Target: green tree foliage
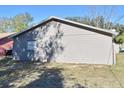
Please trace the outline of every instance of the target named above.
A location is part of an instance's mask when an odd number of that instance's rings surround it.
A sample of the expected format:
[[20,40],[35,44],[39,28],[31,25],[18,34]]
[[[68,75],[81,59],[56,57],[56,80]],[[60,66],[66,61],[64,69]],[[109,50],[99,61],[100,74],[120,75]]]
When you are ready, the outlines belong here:
[[124,34],[120,34],[122,35],[118,35],[113,39],[115,43],[120,44],[124,43]]
[[12,18],[2,17],[0,19],[0,32],[4,32],[8,31],[12,28],[11,19]]
[[122,25],[116,24],[115,27],[116,31],[120,33],[116,36],[115,37],[114,39],[115,43],[121,44],[124,43],[124,26]]
[[13,17],[1,17],[0,20],[0,32],[14,32],[12,31],[17,32],[18,32],[23,30],[27,28],[31,25],[31,23],[33,20],[33,18],[30,14],[26,13],[21,13],[23,14],[19,14]]
[[13,25],[12,23],[14,30],[14,31],[18,32],[25,29],[29,26],[33,19],[30,14],[26,13],[24,14],[19,14],[13,17],[12,21]]

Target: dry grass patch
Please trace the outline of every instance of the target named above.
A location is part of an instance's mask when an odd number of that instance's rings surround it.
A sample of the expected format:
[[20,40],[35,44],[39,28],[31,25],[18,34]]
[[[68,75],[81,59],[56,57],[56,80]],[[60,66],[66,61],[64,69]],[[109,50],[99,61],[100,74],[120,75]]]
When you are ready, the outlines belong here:
[[102,65],[94,65],[72,64],[56,63],[54,62],[45,64],[30,62],[24,63],[20,62],[16,62],[10,59],[8,59],[6,58],[0,61],[0,87],[44,87],[42,88],[49,87],[124,87],[124,54],[122,53],[117,55],[117,64],[112,66]]

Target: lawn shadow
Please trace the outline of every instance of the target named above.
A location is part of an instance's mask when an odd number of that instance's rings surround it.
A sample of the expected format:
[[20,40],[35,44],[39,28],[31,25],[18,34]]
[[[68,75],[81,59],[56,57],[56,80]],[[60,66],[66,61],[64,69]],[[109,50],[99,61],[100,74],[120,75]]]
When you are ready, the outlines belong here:
[[[11,59],[13,58],[8,58],[6,57],[0,60],[0,69],[1,67],[0,72],[0,87],[2,88],[17,87],[13,85],[10,84],[12,83],[21,78],[22,78],[27,75],[31,73],[32,70],[33,72],[38,65],[36,64],[38,63],[32,62],[27,62],[23,63],[21,62],[17,62],[13,60]],[[25,71],[29,73],[26,73],[20,74],[21,71]]]
[[12,62],[12,58],[8,57],[4,57],[0,59],[0,66],[3,66],[1,67],[5,66],[9,66],[15,63]]
[[26,88],[62,88],[63,86],[63,81],[64,79],[61,73],[61,70],[63,69],[59,68],[45,68],[47,67],[43,68],[44,72],[38,77],[40,78],[36,80],[34,81],[33,81],[27,85],[23,87]]
[[8,85],[10,84],[9,83],[12,81],[16,80],[17,78],[17,76],[12,78],[8,76],[12,73],[13,73],[13,70],[9,68],[15,67],[16,63],[12,60],[13,59],[8,57],[4,57],[0,59],[0,69],[1,67],[0,72],[0,87],[7,88],[8,87],[12,87]]

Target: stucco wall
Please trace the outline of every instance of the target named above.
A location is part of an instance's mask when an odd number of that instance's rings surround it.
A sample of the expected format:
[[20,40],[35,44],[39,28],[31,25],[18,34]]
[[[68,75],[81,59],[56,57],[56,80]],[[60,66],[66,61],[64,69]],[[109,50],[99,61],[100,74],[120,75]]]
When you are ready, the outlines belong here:
[[[57,22],[50,22],[43,26],[36,29],[34,30],[36,31],[30,31],[27,33],[21,35],[16,38],[15,37],[14,43],[13,54],[15,59],[20,60],[41,60],[41,61],[46,59],[49,61],[63,62],[74,63],[79,63],[98,64],[113,64],[113,58],[112,41],[112,37],[94,32],[93,31],[89,31],[85,29],[80,28]],[[27,41],[30,40],[36,40],[37,44],[37,48],[32,51],[27,50]],[[49,42],[53,42],[51,43],[49,45]],[[45,58],[44,56],[45,54]]]

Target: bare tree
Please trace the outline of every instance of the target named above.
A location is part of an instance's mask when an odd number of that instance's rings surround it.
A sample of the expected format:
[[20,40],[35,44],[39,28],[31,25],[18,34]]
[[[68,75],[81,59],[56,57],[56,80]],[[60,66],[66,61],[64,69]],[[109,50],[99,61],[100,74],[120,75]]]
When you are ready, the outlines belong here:
[[[89,6],[88,10],[89,9],[90,10],[89,13],[92,17],[90,18],[97,18],[96,23],[96,27],[99,27],[101,20],[100,22],[100,18],[97,17],[102,16],[107,23],[107,25],[105,24],[104,23],[103,28],[110,29],[112,29],[112,23],[117,19],[119,18],[117,17],[116,16],[116,7],[118,6],[108,6],[104,5],[106,6]],[[122,16],[121,18],[123,18]]]

